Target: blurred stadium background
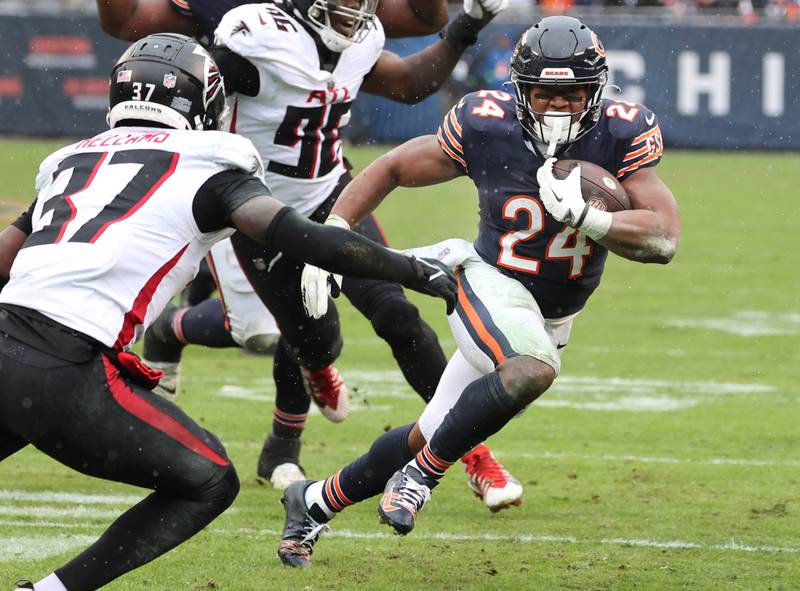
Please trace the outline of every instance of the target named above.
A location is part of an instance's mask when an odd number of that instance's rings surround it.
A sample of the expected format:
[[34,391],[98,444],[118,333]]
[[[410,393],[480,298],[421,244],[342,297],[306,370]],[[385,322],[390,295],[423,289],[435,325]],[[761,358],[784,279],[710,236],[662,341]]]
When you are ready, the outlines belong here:
[[[563,11],[580,16],[597,31],[608,49],[612,83],[622,90],[608,89],[609,97],[645,103],[659,115],[667,147],[712,149],[800,149],[800,54],[798,50],[798,0],[649,0],[543,0],[539,6],[531,0],[512,0],[512,6],[482,34],[480,42],[465,55],[445,89],[413,108],[363,94],[357,101],[346,137],[358,143],[393,143],[435,130],[441,116],[458,97],[477,88],[499,88],[507,79],[507,61],[520,32],[544,14]],[[83,0],[4,0],[0,5],[0,36],[3,40],[4,59],[0,65],[0,134],[51,136],[82,136],[93,133],[104,124],[108,72],[124,45],[102,33],[97,22],[95,2]],[[430,44],[431,38],[389,40],[387,48],[404,55]]]
[[[676,260],[666,268],[635,265],[612,256],[601,287],[577,322],[560,380],[544,398],[489,443],[527,489],[521,508],[491,516],[468,492],[459,468],[443,482],[412,536],[401,540],[376,527],[375,502],[366,502],[332,522],[333,532],[319,543],[312,570],[289,573],[273,556],[283,518],[278,492],[255,483],[255,465],[275,396],[268,361],[231,351],[188,349],[181,405],[225,441],[242,479],[242,492],[234,507],[191,542],[109,587],[116,590],[328,590],[417,589],[742,590],[795,590],[800,580],[800,462],[797,457],[800,348],[800,299],[792,255],[797,249],[797,188],[800,184],[800,24],[795,0],[591,2],[512,0],[513,5],[465,58],[446,89],[416,107],[398,106],[362,94],[347,137],[359,145],[347,152],[358,170],[401,139],[435,130],[442,112],[465,91],[501,85],[506,76],[508,55],[519,31],[545,13],[570,11],[598,31],[608,50],[614,79],[625,99],[645,102],[660,116],[667,150],[659,171],[682,205],[683,236]],[[124,45],[99,31],[93,1],[67,0],[0,1],[0,217],[7,222],[28,205],[39,160],[69,137],[93,134],[104,127],[108,71]],[[144,494],[140,490],[81,477],[29,448],[0,464],[0,589],[18,577],[47,573],[97,535],[120,510]],[[340,427],[313,415],[305,438],[304,466],[312,477],[322,477],[360,453],[385,428],[413,421],[420,409],[387,350],[353,308],[340,301],[346,349],[338,365],[354,391],[354,414]],[[406,248],[454,236],[473,238],[476,222],[474,189],[463,179],[447,185],[397,193],[378,212],[393,245]],[[414,298],[450,353],[454,347],[439,302]],[[390,49],[409,54],[429,40],[390,41]]]

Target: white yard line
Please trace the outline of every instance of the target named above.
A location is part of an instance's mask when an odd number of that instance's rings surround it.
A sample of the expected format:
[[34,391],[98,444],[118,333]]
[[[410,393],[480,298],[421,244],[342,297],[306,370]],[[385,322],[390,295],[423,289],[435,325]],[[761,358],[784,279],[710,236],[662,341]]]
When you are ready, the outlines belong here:
[[75,518],[106,519],[118,517],[124,509],[99,509],[92,507],[54,507],[5,505],[0,508],[0,517],[18,516],[27,516],[39,518]]
[[[542,543],[621,546],[669,549],[688,549],[726,551],[752,553],[800,553],[800,547],[747,544],[733,540],[722,543],[705,543],[682,540],[659,540],[636,538],[579,538],[575,536],[551,535],[504,535],[487,533],[479,534],[462,534],[439,532],[413,534],[413,539],[432,541],[500,542],[523,543]],[[32,560],[45,558],[68,550],[77,546],[84,546],[94,541],[96,537],[87,535],[73,536],[53,536],[0,538],[0,562],[16,560]],[[357,531],[345,529],[335,529],[326,534],[325,538],[359,539],[366,540],[397,540],[397,536],[391,533]],[[219,529],[212,526],[209,532],[213,534],[239,537],[243,534],[259,538],[279,538],[281,531],[272,529]],[[65,529],[98,527],[91,524],[70,524],[46,522],[41,525],[53,526]],[[22,524],[0,521],[0,526]]]
[[745,459],[737,458],[706,458],[694,459],[663,456],[648,456],[604,454],[583,454],[552,452],[544,452],[538,453],[505,451],[493,449],[494,454],[499,457],[520,457],[528,459],[546,459],[587,461],[600,462],[626,462],[631,461],[643,463],[678,464],[720,466],[779,466],[800,467],[800,460]]
[[10,520],[0,519],[0,527],[28,528],[67,529],[94,529],[104,526],[89,522],[67,522],[40,520],[33,521],[25,520]]
[[[800,547],[743,544],[734,540],[724,543],[705,543],[677,540],[664,541],[633,538],[617,538],[583,539],[572,536],[534,535],[506,536],[487,533],[483,534],[457,534],[441,532],[432,534],[420,533],[411,534],[414,539],[435,541],[473,541],[525,543],[554,543],[558,544],[605,545],[662,548],[709,550],[759,553],[800,553]],[[379,539],[393,540],[398,538],[395,534],[380,532],[364,532],[333,529],[324,537],[372,540]],[[263,529],[256,530],[242,529],[232,531],[223,529],[218,531],[219,534],[237,536],[243,533],[263,537],[278,537],[282,534],[279,530]]]
[[695,399],[674,399],[666,397],[629,396],[609,401],[588,401],[584,402],[554,398],[550,399],[545,398],[539,399],[536,403],[537,407],[548,408],[567,408],[592,411],[651,412],[672,412],[687,409],[706,401]]
[[[439,532],[414,534],[415,539],[437,541],[460,541],[605,545],[637,547],[706,550],[757,553],[800,553],[800,547],[749,544],[734,540],[716,543],[705,543],[682,540],[661,540],[619,537],[594,539],[560,535],[537,535],[463,534]],[[0,519],[0,527],[17,528],[45,528],[53,530],[87,529],[101,531],[105,525],[86,521],[59,521],[73,518],[104,519],[116,517],[119,511],[92,507],[69,507],[5,506],[0,509],[0,516],[13,517],[25,516],[39,518],[34,520]],[[0,562],[23,560],[39,560],[87,545],[94,540],[94,535],[47,535],[0,537]],[[507,455],[553,459],[584,459],[612,461],[636,461],[666,463],[686,463],[716,465],[726,464],[747,465],[800,465],[800,462],[792,462],[721,459],[697,460],[684,460],[666,457],[616,456],[578,454],[511,454]],[[2,490],[0,498],[11,501],[90,502],[98,505],[127,504],[139,498],[125,495],[82,495],[78,493],[34,492]],[[366,532],[335,528],[327,537],[370,540],[375,539],[397,539],[393,534],[382,532]],[[280,537],[280,531],[271,529],[218,529],[211,526],[215,535],[239,536],[244,533],[254,537]]]
[[139,496],[131,495],[105,495],[74,493],[54,492],[49,491],[37,492],[33,492],[17,490],[0,490],[0,501],[16,501],[35,502],[81,504],[131,505],[139,502],[144,498],[145,494]]
[[780,313],[746,310],[739,310],[722,317],[678,318],[666,320],[666,325],[680,328],[710,330],[718,331],[742,337],[751,337],[781,335],[795,335],[800,334],[800,314],[794,313]]
[[59,537],[55,536],[19,537],[0,538],[0,562],[16,562],[22,560],[42,560],[75,549],[85,547],[95,540],[95,536],[75,535]]
[[[216,395],[223,398],[241,400],[260,402],[274,402],[274,394],[263,394],[263,388],[251,388],[244,386],[230,384],[226,384],[217,391]],[[365,412],[391,412],[395,410],[394,406],[388,405],[380,405],[368,404],[361,401],[358,394],[351,394],[351,399],[350,412],[356,413]],[[309,412],[310,415],[320,415],[322,414],[316,405],[311,405]]]

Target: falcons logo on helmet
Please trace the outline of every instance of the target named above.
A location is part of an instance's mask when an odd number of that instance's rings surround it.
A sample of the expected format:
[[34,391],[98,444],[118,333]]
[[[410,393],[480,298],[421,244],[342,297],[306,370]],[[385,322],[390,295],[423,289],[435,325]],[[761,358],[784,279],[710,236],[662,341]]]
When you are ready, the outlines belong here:
[[238,24],[234,26],[231,32],[232,36],[240,33],[244,35],[248,35],[251,34],[251,31],[247,24],[241,19]]
[[207,107],[222,88],[223,79],[215,63],[211,60],[207,60],[206,65],[206,81],[205,104]]

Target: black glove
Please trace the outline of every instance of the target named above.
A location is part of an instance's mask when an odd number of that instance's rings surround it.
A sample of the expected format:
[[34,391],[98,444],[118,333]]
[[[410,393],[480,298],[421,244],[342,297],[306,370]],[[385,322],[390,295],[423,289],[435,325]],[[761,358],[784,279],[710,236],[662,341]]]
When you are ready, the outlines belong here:
[[458,51],[462,52],[477,42],[478,34],[496,15],[485,10],[483,15],[480,19],[476,19],[463,12],[460,13],[452,20],[439,32],[439,36],[450,44]]
[[415,272],[416,277],[404,285],[409,288],[428,295],[445,299],[448,316],[455,310],[457,299],[457,284],[455,276],[450,269],[437,259],[427,258],[418,259],[412,255],[409,259]]

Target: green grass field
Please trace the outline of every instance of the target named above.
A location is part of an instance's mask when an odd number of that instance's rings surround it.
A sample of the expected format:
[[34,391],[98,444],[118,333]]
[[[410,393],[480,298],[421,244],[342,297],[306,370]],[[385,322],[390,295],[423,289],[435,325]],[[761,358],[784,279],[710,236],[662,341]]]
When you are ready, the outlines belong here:
[[[255,462],[272,415],[271,361],[231,351],[186,350],[181,403],[195,419],[221,436],[238,468],[243,488],[234,506],[201,534],[164,557],[109,586],[116,590],[439,590],[624,590],[791,590],[800,588],[800,290],[794,255],[800,247],[796,194],[800,181],[800,155],[671,152],[658,170],[680,201],[684,229],[679,252],[670,266],[646,266],[611,257],[602,285],[576,323],[559,380],[550,392],[489,443],[526,488],[522,507],[492,515],[469,492],[460,466],[453,467],[407,538],[395,537],[376,521],[376,501],[368,501],[341,514],[317,546],[313,568],[300,572],[282,567],[274,554],[284,518],[278,492],[256,483]],[[16,577],[39,579],[74,555],[143,492],[76,474],[30,448],[0,464],[0,589],[10,587]],[[323,477],[363,452],[383,429],[414,421],[422,405],[405,384],[386,347],[346,302],[340,302],[346,349],[338,364],[355,395],[355,411],[343,425],[330,424],[319,413],[309,417],[302,462],[311,477]],[[392,244],[399,247],[421,245],[456,236],[473,239],[477,222],[477,200],[471,185],[464,180],[435,188],[396,192],[378,212]],[[37,162],[56,144],[1,141],[0,146],[0,214],[8,218],[28,204]],[[440,302],[413,296],[449,353],[454,348]],[[350,149],[354,163],[361,168],[383,149]]]

